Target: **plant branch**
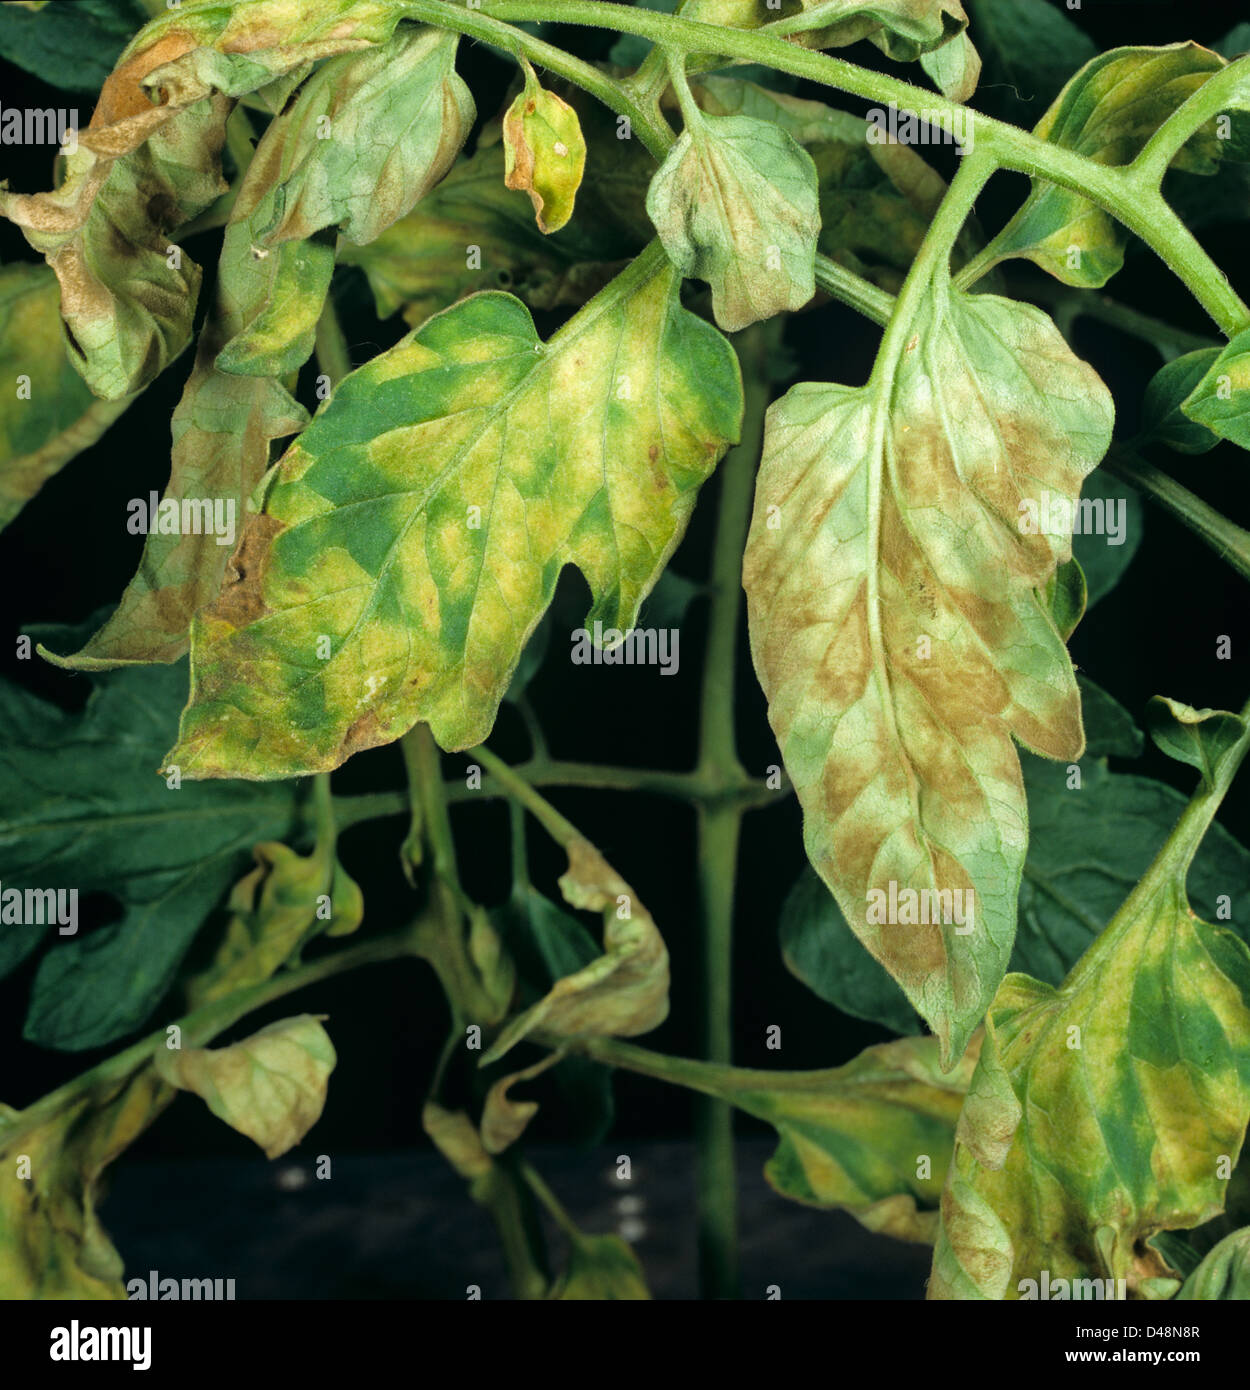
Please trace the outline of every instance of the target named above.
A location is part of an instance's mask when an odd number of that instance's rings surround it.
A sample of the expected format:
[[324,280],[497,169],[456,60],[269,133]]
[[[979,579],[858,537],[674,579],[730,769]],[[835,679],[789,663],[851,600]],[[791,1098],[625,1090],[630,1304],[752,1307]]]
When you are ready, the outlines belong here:
[[1230,521],[1208,504],[1145,459],[1130,444],[1114,446],[1102,465],[1108,472],[1139,489],[1193,532],[1244,578],[1250,579],[1250,532]]
[[888,323],[894,302],[894,296],[824,255],[818,253],[815,262],[815,275],[817,286],[834,298],[854,309],[879,325],[884,326]]

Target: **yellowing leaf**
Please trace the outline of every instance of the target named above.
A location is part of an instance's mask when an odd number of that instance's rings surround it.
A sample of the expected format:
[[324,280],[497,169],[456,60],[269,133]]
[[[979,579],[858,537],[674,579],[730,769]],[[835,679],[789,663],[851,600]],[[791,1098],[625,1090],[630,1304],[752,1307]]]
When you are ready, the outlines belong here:
[[217,1049],[156,1050],[155,1071],[170,1084],[199,1094],[214,1114],[257,1143],[271,1160],[296,1145],[318,1120],[324,1107],[328,1078],[336,1063],[334,1047],[316,1016],[302,1015],[276,1022],[237,1044]]
[[803,809],[807,856],[835,895],[848,923],[939,1035],[948,1064],[959,1056],[994,994],[1010,955],[1027,834],[1024,791],[1013,737],[1046,756],[1071,760],[1082,752],[1080,700],[1063,640],[1039,591],[1070,554],[1070,534],[1024,534],[1019,524],[1026,499],[1073,498],[1110,443],[1113,404],[1095,373],[1074,357],[1048,318],[1028,305],[953,292],[941,267],[931,272],[891,330],[867,387],[801,383],[770,409],[744,570],[753,656],[783,757]]
[[1183,416],[1213,432],[1214,436],[1230,440],[1243,449],[1250,449],[1250,330],[1242,330],[1206,366],[1206,370],[1181,405]]
[[564,899],[576,908],[604,913],[604,954],[573,973],[560,978],[543,998],[511,1022],[481,1059],[481,1066],[497,1060],[535,1029],[562,1038],[582,1036],[635,1036],[657,1027],[668,1014],[669,956],[655,923],[633,891],[588,841],[577,839],[566,845],[570,866],[559,882]]
[[337,766],[353,751],[391,741],[422,720],[447,749],[470,747],[485,738],[524,646],[549,603],[562,565],[575,563],[589,579],[595,602],[588,621],[627,630],[685,529],[698,487],[740,429],[741,387],[734,353],[715,330],[679,307],[674,273],[656,247],[641,257],[544,345],[520,301],[500,293],[479,294],[436,317],[347,378],[268,477],[262,514],[250,519],[242,544],[249,563],[193,625],[192,695],[171,761],[190,777],[278,778]]
[[569,1232],[570,1252],[565,1272],[553,1286],[547,1298],[557,1301],[635,1301],[650,1300],[641,1264],[629,1245],[618,1236],[588,1236]]
[[1138,886],[1057,989],[1018,973],[1005,978],[987,1020],[987,1037],[970,1093],[981,1100],[961,1117],[929,1290],[935,1299],[1011,1299],[1036,1296],[1041,1278],[1124,1280],[1129,1295],[1163,1297],[1177,1288],[1173,1272],[1149,1238],[1206,1222],[1221,1212],[1227,1183],[1222,1164],[1236,1165],[1250,1117],[1250,949],[1230,931],[1199,921],[1186,901],[1185,874],[1249,737],[1243,726],[1238,749],[1220,754],[1221,729],[1209,722],[1199,735],[1214,745],[1208,763],[1215,771]]
[[525,86],[504,116],[505,183],[508,188],[528,192],[539,228],[544,233],[554,232],[566,225],[572,215],[576,194],[582,179],[586,158],[586,146],[575,109],[556,95],[541,88],[530,65],[525,62]]
[[16,1131],[22,1115],[0,1105],[0,1300],[95,1299],[125,1299],[122,1261],[96,1215],[97,1186],[104,1169],[153,1122],[175,1094],[147,1068],[94,1088],[32,1131]]
[[749,116],[706,117],[690,108],[686,127],[653,179],[646,205],[670,259],[684,276],[694,276],[710,282],[716,321],[729,332],[783,311],[802,308],[815,294],[814,265],[820,223],[817,175],[811,156],[781,127]]
[[[1035,135],[1105,165],[1124,165],[1135,159],[1159,125],[1227,63],[1217,54],[1195,43],[1181,43],[1158,48],[1130,47],[1111,50],[1091,60],[1074,75],[1034,130]],[[985,267],[1015,256],[1028,258],[1064,283],[1085,288],[1101,287],[1122,267],[1126,233],[1111,215],[1071,190],[1037,180],[1027,201],[987,249],[980,263]],[[1210,128],[1195,134],[1173,162],[1173,167],[1195,173],[1214,173],[1227,146]]]
[[94,398],[71,363],[61,329],[59,288],[54,275],[45,265],[16,264],[0,268],[0,455],[0,528],[8,524],[51,476],[76,455],[94,443],[131,404],[131,397],[105,403]]

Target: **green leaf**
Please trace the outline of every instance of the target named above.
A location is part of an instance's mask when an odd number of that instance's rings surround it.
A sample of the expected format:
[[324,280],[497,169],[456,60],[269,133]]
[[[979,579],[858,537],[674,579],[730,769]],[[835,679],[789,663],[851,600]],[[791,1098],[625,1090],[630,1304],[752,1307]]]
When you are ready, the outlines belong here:
[[1208,1253],[1196,1270],[1188,1277],[1176,1296],[1180,1301],[1210,1300],[1250,1300],[1250,1228],[1244,1228],[1228,1237]]
[[1136,758],[1143,751],[1144,737],[1129,713],[1110,695],[1086,676],[1078,675],[1077,680],[1081,695],[1083,720],[1086,736],[1086,753],[1092,757],[1107,757]]
[[1214,49],[1230,61],[1243,54],[1250,51],[1250,23],[1242,22],[1235,26],[1221,39],[1213,45]]
[[510,107],[503,120],[506,187],[528,192],[538,227],[545,234],[557,231],[569,222],[586,163],[586,145],[575,109],[554,93],[542,89],[529,63],[524,60],[525,86]]
[[[385,744],[424,719],[447,750],[473,746],[485,738],[527,639],[546,609],[562,565],[575,563],[588,578],[595,601],[588,622],[627,630],[684,531],[697,489],[739,430],[742,401],[737,363],[722,336],[679,306],[676,277],[656,249],[646,254],[544,345],[523,305],[508,294],[482,293],[443,313],[348,377],[268,477],[262,513],[249,519],[241,544],[252,563],[192,625],[193,690],[172,760],[189,776],[271,778],[336,767],[355,749]],[[328,659],[317,656],[320,637],[328,637]]]
[[633,1301],[650,1300],[641,1264],[629,1245],[619,1237],[611,1235],[595,1236],[575,1235],[569,1232],[570,1251],[566,1270],[553,1286],[547,1298],[558,1301],[617,1300]]
[[[0,1300],[83,1300],[125,1299],[123,1262],[97,1217],[98,1186],[104,1169],[152,1123],[175,1095],[146,1065],[137,1072],[97,1084],[88,1095],[80,1095],[31,1132],[16,1133],[21,1114],[0,1104],[0,1157],[4,1175],[0,1183]],[[23,1156],[29,1161],[29,1176],[18,1166]]]
[[59,307],[60,293],[55,276],[46,266],[18,264],[0,267],[0,449],[0,528],[10,523],[50,477],[77,454],[94,444],[131,403],[132,397],[105,403],[93,397],[70,361],[63,338]]
[[919,61],[921,66],[941,92],[960,103],[969,101],[976,90],[982,69],[982,59],[965,30],[937,48],[921,54]]
[[809,865],[803,869],[783,904],[779,923],[782,955],[786,968],[817,995],[846,1014],[880,1024],[903,1036],[917,1032],[917,1014],[885,968],[859,944],[829,889]]
[[160,1078],[183,1091],[194,1091],[218,1118],[259,1144],[267,1158],[276,1158],[297,1145],[320,1118],[325,1105],[325,1091],[335,1064],[334,1045],[319,1021],[326,1016],[303,1013],[291,1019],[283,1019],[226,1048],[157,1048],[152,1059]]
[[684,130],[656,174],[648,194],[647,209],[672,262],[683,275],[709,281],[717,324],[733,332],[780,312],[802,308],[815,293],[814,268],[820,222],[817,174],[812,159],[793,138],[778,126],[747,116],[703,117],[692,106]]
[[1219,347],[1194,350],[1175,358],[1158,371],[1147,386],[1143,403],[1140,435],[1144,443],[1156,444],[1189,455],[1205,453],[1217,445],[1220,437],[1204,425],[1190,420],[1184,410],[1185,404],[1194,394],[1220,356]]
[[[1035,128],[1035,135],[1104,165],[1121,166],[1134,160],[1159,125],[1227,63],[1218,55],[1195,43],[1181,43],[1158,48],[1132,47],[1113,49],[1091,60],[1071,80]],[[987,266],[1012,257],[1029,258],[1063,283],[1083,288],[1100,288],[1122,267],[1126,233],[1113,217],[1073,191],[1036,180],[1031,195],[987,250]],[[1173,162],[1174,168],[1196,173],[1214,173],[1226,149],[1213,130],[1202,130],[1189,140]]]
[[1207,788],[1214,788],[1218,780],[1221,763],[1232,753],[1246,732],[1246,725],[1240,717],[1226,712],[1207,709],[1199,710],[1167,697],[1155,696],[1148,706],[1147,717],[1152,739],[1169,756],[1198,769]]
[[[636,1036],[658,1027],[668,1013],[669,962],[667,950],[652,917],[633,891],[589,842],[576,838],[566,845],[570,866],[558,883],[567,903],[579,909],[602,912],[604,924],[603,953],[571,973],[561,976],[542,999],[511,1020],[481,1058],[481,1067],[498,1060],[535,1030],[563,1039],[577,1037]],[[546,950],[553,949],[549,936]]]
[[[241,871],[256,841],[288,837],[297,826],[296,786],[171,786],[154,774],[186,693],[184,668],[126,672],[100,679],[82,713],[68,714],[9,683],[0,684],[0,709],[9,737],[0,759],[1,842],[4,889],[34,887],[109,892],[122,903],[121,920],[84,935],[61,940],[42,961],[35,982],[24,1036],[40,1045],[72,1050],[104,1045],[140,1027],[164,994],[196,931]],[[50,925],[0,927],[0,974],[7,973],[36,948]]]
[[1072,75],[1099,52],[1096,44],[1053,0],[965,0],[971,27],[984,62],[978,104],[990,103],[994,113],[1021,125],[1033,123],[1025,113],[1041,111],[1053,101]]
[[1149,1239],[1159,1232],[1196,1226],[1220,1213],[1228,1180],[1218,1176],[1224,1163],[1236,1163],[1250,1118],[1250,949],[1230,932],[1197,919],[1186,898],[1185,874],[1230,776],[1223,766],[1218,789],[1202,790],[1146,874],[1058,989],[1019,973],[1006,977],[987,1018],[986,1040],[970,1092],[987,1100],[961,1117],[928,1294],[935,1299],[1036,1297],[1025,1281],[1041,1278],[1122,1281],[1138,1297],[1166,1297],[1178,1287],[1172,1269]]
[[1099,468],[1085,479],[1081,489],[1081,530],[1072,537],[1073,554],[1080,566],[1087,585],[1086,606],[1091,607],[1115,588],[1135,556],[1142,538],[1145,522],[1143,503],[1137,491]]
[[[753,656],[783,758],[804,810],[807,856],[833,892],[853,930],[939,1035],[948,1062],[959,1056],[1006,968],[1015,926],[1015,900],[1027,842],[1024,790],[1012,737],[1049,757],[1073,759],[1082,751],[1079,695],[1063,641],[1037,592],[1070,554],[1070,535],[1020,530],[1021,502],[1047,494],[1070,500],[1108,447],[1112,401],[1094,371],[1073,356],[1047,316],[1021,303],[953,292],[941,267],[933,271],[909,321],[894,323],[868,387],[803,383],[771,407],[744,566]],[[947,892],[939,907],[951,919],[957,891],[975,913],[963,931],[911,917],[893,925],[876,920],[891,884],[911,894]]]
[[1221,438],[1230,440],[1243,449],[1250,449],[1250,330],[1245,330],[1235,336],[1208,366],[1204,374],[1181,405],[1182,415]]
[[775,1073],[699,1064],[687,1082],[774,1126],[782,1142],[764,1170],[767,1180],[781,1195],[813,1207],[845,1209],[869,1230],[909,1241],[932,1242],[937,1225],[937,1206],[954,1140],[955,1125],[974,1069],[978,1039],[950,1073],[941,1071],[937,1038],[913,1037],[871,1047],[843,1066],[822,1071]]
[[[1022,759],[1029,808],[1030,842],[1020,894],[1017,932],[1010,967],[1058,987],[1144,872],[1186,806],[1186,798],[1166,784],[1147,777],[1113,772],[1091,756],[1077,764],[1081,780],[1077,787],[1066,766],[1027,756]],[[1212,826],[1197,854],[1189,878],[1190,898],[1202,917],[1225,924],[1250,944],[1250,853],[1218,823]],[[1092,716],[1089,702],[1085,703],[1087,730]]]
[[146,23],[147,15],[138,0],[78,0],[73,4],[44,4],[37,10],[9,4],[0,5],[0,57],[37,76],[42,81],[62,89],[97,94],[130,38]]
[[[239,192],[223,244],[215,315],[202,335],[193,371],[173,420],[173,461],[167,496],[183,511],[185,498],[221,501],[241,523],[247,500],[269,465],[269,443],[301,429],[309,417],[290,394],[290,375],[309,357],[333,270],[334,252],[321,230],[335,222],[349,238],[368,239],[409,209],[449,166],[473,118],[472,100],[452,68],[457,37],[439,31],[406,29],[380,48],[329,59],[262,136]],[[76,669],[101,669],[127,663],[176,660],[186,650],[190,619],[217,596],[227,575],[235,537],[184,527],[172,532],[150,530],[140,567],[110,623],[79,652],[56,663]]]
[[238,1043],[218,1049],[158,1049],[154,1056],[155,1072],[171,1085],[199,1094],[212,1112],[236,1130],[254,1140],[271,1160],[295,1147],[321,1116],[325,1101],[329,1076],[336,1063],[335,1049],[317,1016],[304,1014],[276,1022]]

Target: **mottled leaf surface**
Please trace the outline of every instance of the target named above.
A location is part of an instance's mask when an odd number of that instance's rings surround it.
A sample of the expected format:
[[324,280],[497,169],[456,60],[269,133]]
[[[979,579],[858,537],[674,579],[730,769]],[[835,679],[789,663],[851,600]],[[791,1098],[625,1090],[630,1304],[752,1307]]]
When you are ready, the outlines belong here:
[[978,1039],[950,1073],[942,1072],[937,1038],[913,1037],[871,1047],[843,1066],[823,1071],[775,1073],[698,1064],[685,1083],[725,1100],[777,1128],[781,1143],[764,1170],[769,1183],[782,1195],[811,1206],[847,1210],[868,1229],[910,1241],[932,1241],[937,1226],[937,1206],[954,1139],[955,1126],[975,1064]]
[[536,1030],[559,1039],[590,1036],[636,1036],[659,1026],[668,1013],[669,961],[666,947],[653,919],[631,888],[588,841],[575,839],[567,847],[570,866],[559,882],[565,900],[578,909],[602,912],[604,925],[603,953],[570,974],[561,976],[541,999],[509,1023],[482,1058],[481,1065],[490,1064]]
[[270,1160],[294,1147],[318,1120],[324,1107],[329,1075],[337,1062],[333,1046],[318,1017],[302,1014],[272,1024],[240,1042],[223,1048],[158,1049],[154,1055],[155,1071],[171,1085],[199,1094],[214,1114],[258,1144]]
[[[191,776],[273,778],[337,766],[355,749],[388,743],[423,719],[445,749],[470,747],[485,738],[525,644],[549,603],[562,565],[575,563],[588,578],[595,601],[588,621],[627,630],[683,533],[698,487],[740,428],[741,391],[736,359],[721,335],[678,305],[676,277],[656,248],[638,260],[545,345],[520,301],[500,293],[479,294],[443,313],[348,377],[269,476],[262,514],[250,519],[236,562],[237,578],[193,624],[192,695],[171,760]],[[318,657],[318,637],[329,637],[329,657]]]
[[1023,1280],[1092,1278],[1125,1279],[1131,1295],[1154,1298],[1176,1290],[1173,1270],[1149,1238],[1160,1232],[1198,1226],[1222,1211],[1227,1180],[1218,1176],[1222,1157],[1237,1162],[1250,1115],[1250,949],[1227,929],[1204,923],[1189,908],[1185,876],[1221,792],[1206,787],[1196,804],[1203,813],[1183,819],[1147,873],[1058,989],[1019,973],[1006,977],[988,1017],[985,1042],[970,1093],[982,1099],[964,1110],[946,1190],[929,1296],[938,1299],[1015,1299]]
[[[1048,757],[1075,759],[1083,745],[1078,690],[1061,636],[1037,592],[1070,554],[1071,535],[1020,532],[1020,501],[1048,493],[1072,499],[1109,444],[1111,399],[1093,371],[1073,356],[1047,317],[1026,306],[988,296],[965,297],[937,270],[909,324],[897,326],[868,387],[801,383],[770,409],[744,570],[753,656],[783,757],[804,811],[806,850],[859,939],[887,968],[941,1038],[948,1061],[959,1055],[997,988],[1010,953],[1027,836],[1024,791],[1013,737]],[[869,891],[888,892],[891,881],[901,889],[975,892],[973,930],[959,935],[953,925],[879,925],[868,920]]]
[[[175,1094],[145,1066],[137,1073],[100,1084],[31,1131],[19,1134],[15,1127],[20,1113],[0,1104],[0,1300],[88,1300],[125,1299],[122,1261],[95,1212],[102,1171],[154,1121]],[[30,1160],[30,1178],[16,1175],[19,1154]]]
[[647,209],[669,256],[683,275],[709,281],[717,324],[732,332],[783,311],[801,308],[815,294],[814,265],[819,224],[819,185],[811,156],[780,126],[742,115],[709,117],[691,111],[686,127],[657,172],[648,193]]

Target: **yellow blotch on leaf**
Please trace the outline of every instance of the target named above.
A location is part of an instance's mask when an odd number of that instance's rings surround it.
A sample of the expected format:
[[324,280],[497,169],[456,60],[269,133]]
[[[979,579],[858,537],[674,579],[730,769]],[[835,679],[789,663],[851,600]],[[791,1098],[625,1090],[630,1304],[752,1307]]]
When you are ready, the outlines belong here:
[[585,167],[586,145],[575,110],[563,100],[540,86],[531,66],[525,62],[525,87],[504,116],[505,184],[509,188],[527,192],[533,204],[538,227],[545,235],[557,231],[569,222]]

